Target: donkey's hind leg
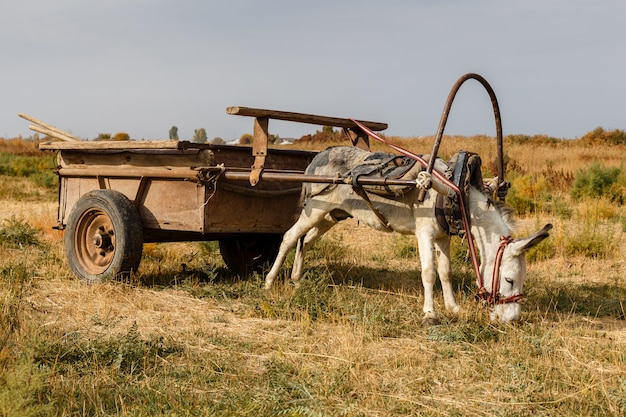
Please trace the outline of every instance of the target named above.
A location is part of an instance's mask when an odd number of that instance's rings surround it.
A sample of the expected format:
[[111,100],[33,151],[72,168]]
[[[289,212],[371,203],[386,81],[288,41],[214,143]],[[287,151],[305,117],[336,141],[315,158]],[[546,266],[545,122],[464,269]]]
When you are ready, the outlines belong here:
[[298,283],[302,275],[305,255],[306,252],[316,240],[338,223],[331,215],[326,215],[322,221],[308,231],[304,236],[299,239],[297,243],[293,267],[291,276],[291,280],[296,284]]
[[323,221],[327,211],[319,209],[308,210],[304,209],[302,212],[297,222],[284,234],[282,242],[280,246],[278,254],[269,272],[266,276],[265,283],[265,288],[270,289],[279,272],[289,250],[296,246],[297,242],[309,232],[313,228]]

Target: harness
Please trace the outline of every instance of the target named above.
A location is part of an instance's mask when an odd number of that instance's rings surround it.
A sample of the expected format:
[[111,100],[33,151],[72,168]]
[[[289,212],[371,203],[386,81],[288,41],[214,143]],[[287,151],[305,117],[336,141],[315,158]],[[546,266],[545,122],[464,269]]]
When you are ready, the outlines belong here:
[[461,195],[455,193],[451,198],[438,193],[435,202],[435,216],[440,227],[449,235],[456,235],[464,239],[466,233],[463,221],[463,215],[459,198],[463,198],[466,207],[468,203],[467,197],[469,193],[469,187],[473,185],[476,188],[480,190],[484,187],[481,171],[481,159],[477,154],[464,151],[460,151],[452,157],[448,163],[450,170],[446,171],[448,179],[453,181],[454,185],[461,191]]
[[384,216],[374,205],[368,195],[368,192],[381,196],[389,198],[399,197],[415,187],[414,185],[408,186],[372,185],[364,186],[359,183],[359,177],[363,176],[393,179],[400,179],[415,166],[416,160],[404,156],[400,156],[381,152],[376,152],[368,156],[363,164],[357,166],[350,170],[344,177],[351,178],[351,185],[354,192],[362,198],[371,210],[377,217],[385,229],[391,231],[393,230],[389,222]]
[[[433,176],[454,191],[455,199],[458,203],[462,227],[466,234],[469,233],[468,246],[473,267],[477,278],[478,292],[477,296],[486,305],[492,306],[497,304],[518,303],[524,299],[523,294],[519,294],[506,297],[500,296],[500,275],[501,261],[506,247],[514,240],[509,236],[501,236],[501,241],[496,253],[492,277],[492,287],[490,292],[485,288],[474,240],[471,234],[470,219],[467,198],[468,194],[464,186],[475,185],[481,169],[474,170],[478,173],[465,177],[461,188],[461,183],[463,168],[458,175],[459,185],[449,179],[449,175],[445,175],[437,170],[432,171]],[[356,125],[374,139],[386,144],[403,155],[416,161],[425,168],[430,164],[424,158],[386,140],[358,121],[351,119]],[[464,156],[456,159],[455,168],[459,163],[459,159],[466,161],[461,165],[468,168],[471,154],[466,152]],[[481,174],[480,183],[476,188],[480,190],[484,187]],[[372,208],[371,200],[368,205]],[[453,223],[459,221],[454,219]],[[479,161],[481,159],[476,155]]]

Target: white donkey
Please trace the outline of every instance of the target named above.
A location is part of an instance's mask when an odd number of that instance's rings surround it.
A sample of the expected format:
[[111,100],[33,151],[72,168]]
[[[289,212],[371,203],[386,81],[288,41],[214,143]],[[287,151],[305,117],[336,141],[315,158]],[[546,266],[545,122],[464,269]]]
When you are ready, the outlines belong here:
[[[455,300],[451,279],[450,252],[450,238],[439,225],[435,217],[435,203],[436,191],[430,189],[422,203],[418,203],[419,188],[414,188],[402,195],[390,198],[369,194],[365,200],[348,184],[331,185],[315,183],[308,183],[303,186],[303,209],[298,220],[285,234],[276,259],[266,277],[265,285],[268,290],[278,275],[281,267],[289,250],[297,245],[291,278],[296,284],[302,275],[305,252],[313,242],[340,221],[351,217],[377,230],[416,235],[422,271],[425,322],[436,323],[438,319],[433,298],[433,288],[438,274],[442,284],[444,303],[447,310],[457,312],[459,308]],[[508,321],[517,320],[520,316],[523,285],[526,277],[526,265],[525,252],[546,238],[551,225],[547,225],[540,231],[527,238],[512,240],[510,236],[512,226],[509,211],[491,201],[483,191],[471,186],[468,197],[472,234],[475,239],[480,256],[479,294],[492,306],[491,315],[492,320]],[[335,176],[349,172],[355,167],[362,164],[372,153],[351,147],[333,147],[319,153],[306,170],[306,174],[328,176]],[[402,179],[415,179],[421,168],[416,165]]]

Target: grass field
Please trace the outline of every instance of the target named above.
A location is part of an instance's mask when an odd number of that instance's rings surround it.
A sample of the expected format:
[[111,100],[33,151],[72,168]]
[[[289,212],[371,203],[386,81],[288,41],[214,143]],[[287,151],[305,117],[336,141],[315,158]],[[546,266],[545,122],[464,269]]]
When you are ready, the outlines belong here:
[[[49,179],[50,156],[29,152],[33,144],[0,142],[0,249],[0,416],[399,416],[403,415],[448,416],[621,416],[626,414],[626,178],[623,145],[537,138],[508,138],[505,148],[512,186],[507,202],[519,213],[516,235],[525,236],[549,221],[555,225],[550,237],[530,253],[525,303],[520,323],[508,325],[489,322],[488,314],[474,299],[476,285],[461,241],[454,239],[453,277],[461,312],[456,315],[445,313],[441,326],[422,326],[422,291],[415,242],[408,237],[378,233],[349,221],[328,233],[307,256],[305,284],[296,289],[282,282],[270,291],[261,290],[262,275],[242,279],[227,272],[215,243],[145,244],[140,271],[128,280],[87,286],[73,277],[66,264],[61,232],[51,228],[56,222],[56,186]],[[459,149],[475,150],[482,156],[486,174],[492,174],[495,145],[489,138],[445,138],[440,152],[446,156]],[[430,152],[432,138],[391,138],[395,143],[421,153]],[[440,290],[436,299],[439,311],[444,311]],[[289,259],[281,277],[288,277]]]

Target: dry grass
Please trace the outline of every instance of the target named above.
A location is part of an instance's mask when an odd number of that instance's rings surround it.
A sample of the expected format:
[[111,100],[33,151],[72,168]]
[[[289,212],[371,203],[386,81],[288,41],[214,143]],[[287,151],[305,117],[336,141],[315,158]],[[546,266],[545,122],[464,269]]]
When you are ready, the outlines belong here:
[[[526,291],[529,299],[520,323],[513,325],[491,324],[485,311],[473,301],[475,286],[470,270],[461,258],[455,262],[454,280],[462,311],[457,315],[445,314],[442,326],[421,326],[422,295],[418,261],[411,238],[373,232],[350,221],[330,232],[309,255],[306,282],[299,290],[283,284],[268,292],[261,290],[259,275],[246,280],[228,274],[214,246],[186,243],[146,245],[140,273],[128,281],[87,286],[73,278],[65,264],[61,233],[50,229],[56,218],[56,204],[25,200],[2,200],[1,219],[21,219],[35,230],[41,243],[30,245],[2,244],[0,301],[4,320],[0,332],[0,415],[126,416],[179,415],[385,416],[389,415],[552,416],[604,415],[615,416],[626,414],[625,246],[624,207],[618,206],[610,220],[589,212],[588,203],[572,204],[572,217],[539,211],[520,218],[517,231],[522,236],[551,221],[555,226],[551,238],[532,257]],[[613,241],[603,258],[567,252],[568,236],[585,240],[585,221]],[[550,152],[522,146],[506,150],[532,173],[544,171],[548,162],[536,160]],[[580,164],[584,152],[563,154]],[[477,151],[487,153],[488,142]],[[458,241],[454,249],[463,255]]]

